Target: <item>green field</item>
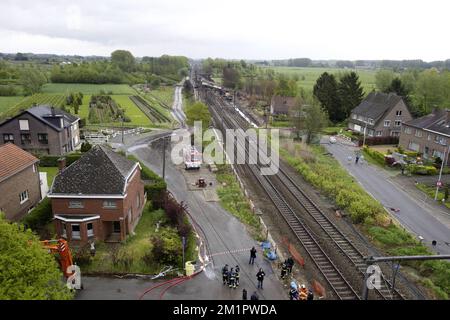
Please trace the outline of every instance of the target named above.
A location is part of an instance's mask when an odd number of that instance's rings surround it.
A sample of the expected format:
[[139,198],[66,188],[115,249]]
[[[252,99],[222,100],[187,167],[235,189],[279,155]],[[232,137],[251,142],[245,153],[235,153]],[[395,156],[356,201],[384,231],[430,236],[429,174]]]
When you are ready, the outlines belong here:
[[130,86],[123,84],[76,84],[67,83],[69,84],[61,83],[50,83],[43,86],[43,93],[59,93],[63,94],[73,92],[80,92],[84,94],[98,94],[102,90],[107,93],[111,91],[115,95],[134,94],[135,92]]
[[357,70],[353,69],[333,68],[313,68],[309,67],[305,68],[301,67],[264,67],[274,70],[275,72],[285,74],[292,77],[296,73],[299,77],[299,86],[306,90],[311,91],[313,90],[313,87],[317,79],[322,73],[326,72],[331,73],[337,76],[341,73],[349,72],[354,71],[358,74],[361,82],[366,94],[376,88],[375,83],[375,75],[378,70]]
[[[55,84],[51,83],[44,86],[43,93],[36,94],[26,97],[0,97],[0,119],[15,115],[21,111],[29,108],[35,104],[43,104],[52,105],[59,108],[65,104],[66,95],[71,92],[83,92],[83,102],[79,109],[78,116],[83,119],[86,119],[86,124],[90,125],[88,120],[89,112],[89,104],[92,94],[98,94],[102,89],[106,92],[113,91],[112,97],[125,111],[125,115],[129,117],[131,121],[124,123],[124,126],[135,127],[145,127],[156,126],[160,127],[162,124],[153,124],[149,118],[129,99],[129,95],[136,95],[137,93],[134,89],[127,85],[122,85],[108,84],[104,85],[88,84]],[[151,106],[166,116],[171,119],[170,111],[167,107],[171,108],[173,101],[174,87],[162,87],[152,91],[151,94],[146,94],[145,98]],[[91,126],[122,126],[120,122],[93,124]],[[74,110],[67,106],[67,111],[74,113]],[[163,124],[162,126],[166,126],[171,124]]]
[[58,173],[59,171],[58,167],[39,167],[39,172],[46,172],[47,174],[47,183],[50,188],[55,177]]
[[17,102],[13,105],[10,104],[7,108],[0,109],[0,119],[7,117],[13,116],[17,114],[22,110],[28,109],[34,105],[34,104],[39,105],[41,104],[46,105],[50,105],[58,107],[65,102],[65,95],[61,94],[36,94],[24,98],[22,97],[16,97],[20,98],[18,104]]
[[21,96],[17,96],[5,97],[1,96],[0,99],[0,114],[9,110],[21,101],[24,98]]

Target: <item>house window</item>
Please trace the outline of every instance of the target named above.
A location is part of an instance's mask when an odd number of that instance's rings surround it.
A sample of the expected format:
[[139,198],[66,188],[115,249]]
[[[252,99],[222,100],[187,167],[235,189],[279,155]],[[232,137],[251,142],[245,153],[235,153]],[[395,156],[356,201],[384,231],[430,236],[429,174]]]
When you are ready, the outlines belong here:
[[20,200],[20,204],[22,204],[28,200],[29,199],[28,190],[26,190],[22,192],[19,195]]
[[398,131],[392,131],[390,135],[394,137],[398,137],[400,134],[400,132]]
[[430,134],[429,133],[427,138],[429,142],[430,141],[432,140],[432,135]]
[[357,119],[357,115],[356,114],[352,114],[352,119]]
[[93,237],[94,235],[93,223],[87,223],[87,236],[89,237]]
[[442,154],[443,153],[437,150],[433,150],[433,152],[432,156],[435,158],[440,157],[438,158],[443,159]]
[[425,146],[424,151],[424,157],[428,156],[429,152],[429,147]]
[[437,135],[435,137],[435,143],[438,143],[442,145],[446,145],[447,144],[447,140],[444,138]]
[[66,225],[63,221],[61,224],[62,232],[62,236],[63,238],[67,238],[67,234]]
[[417,129],[416,128],[415,135],[417,137],[422,137],[422,131]]
[[114,209],[118,207],[117,206],[116,201],[110,200],[104,200],[103,203],[103,208],[110,208]]
[[396,112],[396,116],[401,116],[402,115],[402,111],[401,110],[397,110]]
[[368,121],[369,124],[374,124],[374,120],[369,118]]
[[14,143],[14,135],[12,134],[3,134],[3,137],[4,143],[8,143],[9,142]]
[[410,150],[418,152],[420,147],[419,144],[416,143],[411,141],[409,144],[408,149],[410,149]]
[[382,136],[382,131],[376,131],[376,136],[379,136],[377,137]]
[[401,126],[401,121],[397,121],[399,120],[395,121],[395,124],[393,124],[397,127]]
[[374,134],[374,130],[373,129],[369,129],[368,132],[368,136],[371,136],[371,138]]
[[384,123],[384,127],[389,127],[390,125],[390,120],[385,120]]
[[412,131],[410,127],[405,127],[405,130],[404,130],[406,134],[411,134]]
[[72,230],[72,239],[79,239],[81,238],[80,233],[80,225],[76,224],[72,224],[71,226]]
[[120,221],[114,221],[113,224],[113,233],[120,233],[121,230],[120,225]]
[[28,120],[19,120],[19,126],[20,130],[24,131],[28,131],[29,129],[29,124]]
[[73,128],[73,130],[77,130],[78,128],[78,123],[74,123]]
[[70,201],[69,202],[69,208],[84,208],[83,202],[81,201],[76,200],[72,200]]
[[38,133],[38,141],[43,144],[48,144],[48,134],[44,133]]
[[19,135],[21,136],[21,143],[24,144],[30,144],[31,142],[31,135],[29,134],[23,134]]

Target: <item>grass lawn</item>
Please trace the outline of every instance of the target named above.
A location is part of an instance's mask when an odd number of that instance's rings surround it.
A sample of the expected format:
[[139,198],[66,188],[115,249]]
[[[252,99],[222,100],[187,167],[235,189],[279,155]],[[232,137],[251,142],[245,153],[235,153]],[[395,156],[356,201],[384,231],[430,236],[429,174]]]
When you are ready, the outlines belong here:
[[9,110],[21,101],[24,98],[21,96],[11,96],[5,97],[1,96],[0,99],[0,114]]
[[84,94],[98,94],[102,89],[107,93],[111,90],[114,95],[118,94],[122,95],[127,94],[135,94],[134,90],[128,85],[124,84],[92,84],[62,83],[50,83],[43,86],[43,93],[59,93],[63,94],[73,92],[81,92]]
[[[434,186],[427,185],[422,183],[418,183],[417,182],[416,187],[427,195],[432,199],[434,199],[436,190],[436,187]],[[438,194],[438,201],[443,204],[448,208],[450,208],[450,204],[447,199],[447,201],[443,202],[441,201],[443,200],[445,195],[444,193],[444,189],[442,188],[440,188]]]
[[217,180],[220,185],[217,190],[217,191],[222,207],[235,216],[242,222],[250,227],[250,231],[253,237],[257,240],[262,240],[261,227],[260,220],[251,210],[248,200],[243,193],[238,182],[231,169],[231,165],[218,165],[219,170],[216,175]]
[[361,82],[366,94],[370,93],[376,86],[375,83],[375,75],[378,70],[360,70],[337,68],[313,68],[309,67],[305,68],[297,67],[269,67],[263,67],[272,69],[276,72],[285,74],[289,76],[296,74],[300,77],[299,78],[298,85],[308,91],[312,91],[314,85],[317,79],[322,73],[326,72],[334,74],[336,76],[342,73],[346,72],[355,71],[359,76]]
[[47,183],[49,187],[51,186],[53,181],[55,177],[58,173],[58,167],[39,167],[39,172],[47,172]]
[[[95,257],[91,259],[89,264],[81,266],[84,272],[98,272],[102,273],[117,272],[144,273],[153,274],[159,272],[161,267],[157,261],[148,264],[144,262],[144,256],[150,252],[152,247],[150,240],[151,236],[156,235],[156,223],[161,220],[164,220],[165,214],[162,210],[148,212],[146,208],[135,230],[135,236],[129,236],[124,244],[114,244],[98,243],[96,246],[96,253]],[[130,262],[123,263],[128,260]]]
[[158,100],[162,101],[165,104],[170,108],[172,108],[172,106],[174,98],[174,87],[172,86],[162,86],[155,90],[150,90],[149,95],[153,96]]

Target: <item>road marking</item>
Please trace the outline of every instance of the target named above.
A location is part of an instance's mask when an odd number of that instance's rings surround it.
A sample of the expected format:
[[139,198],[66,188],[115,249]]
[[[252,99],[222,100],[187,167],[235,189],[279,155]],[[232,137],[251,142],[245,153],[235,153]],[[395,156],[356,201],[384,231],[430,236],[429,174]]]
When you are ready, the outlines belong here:
[[248,252],[252,249],[250,248],[244,248],[246,249],[241,249],[231,250],[215,253],[209,255],[209,257],[217,256],[221,255],[230,254],[246,252]]

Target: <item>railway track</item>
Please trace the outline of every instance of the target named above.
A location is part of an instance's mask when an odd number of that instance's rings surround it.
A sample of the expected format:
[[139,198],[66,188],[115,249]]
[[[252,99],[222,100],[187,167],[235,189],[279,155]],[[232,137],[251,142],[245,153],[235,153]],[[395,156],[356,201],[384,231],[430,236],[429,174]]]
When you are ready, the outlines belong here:
[[[328,238],[348,260],[355,268],[359,278],[363,281],[364,277],[364,273],[367,266],[364,260],[364,256],[353,244],[325,214],[303,191],[280,166],[278,174],[270,177],[261,175],[257,170],[258,165],[248,165],[249,169],[264,189],[282,216],[305,249],[332,289],[340,299],[359,299],[359,296],[343,275],[322,248],[315,236],[289,205],[287,201],[271,180],[276,179],[284,186],[297,202],[322,230]],[[222,117],[227,123],[230,128],[239,128],[246,129],[248,124],[243,122],[243,118],[236,114],[224,116],[224,110],[228,107],[215,96],[211,104],[220,106],[222,113],[220,116],[215,109],[214,112],[217,118]],[[379,298],[388,300],[393,299],[405,299],[397,290],[390,290],[391,284],[382,276],[382,284],[381,288],[374,290]],[[255,145],[249,142],[249,146]],[[244,149],[248,152],[247,148]]]

